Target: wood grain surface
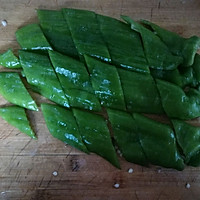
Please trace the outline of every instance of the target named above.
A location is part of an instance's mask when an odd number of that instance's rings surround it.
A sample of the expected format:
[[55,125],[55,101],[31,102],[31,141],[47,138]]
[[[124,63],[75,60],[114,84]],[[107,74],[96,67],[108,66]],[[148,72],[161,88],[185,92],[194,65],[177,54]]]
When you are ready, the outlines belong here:
[[[126,162],[124,159],[120,158],[121,170],[116,169],[103,159],[93,154],[89,156],[65,145],[51,136],[48,131],[41,112],[29,112],[29,116],[38,137],[37,141],[33,140],[21,133],[0,118],[0,200],[18,199],[39,200],[56,200],[60,199],[73,200],[177,200],[196,200],[200,199],[200,168],[195,168],[187,167],[184,171],[180,172],[170,169],[159,168],[154,166],[147,168]],[[193,35],[200,35],[200,0],[0,0],[0,21],[5,19],[8,23],[7,27],[0,26],[0,53],[11,47],[15,50],[19,48],[14,35],[16,30],[20,27],[26,24],[37,21],[35,9],[39,8],[48,9],[58,9],[64,7],[68,7],[93,10],[99,13],[119,18],[121,14],[128,15],[137,20],[142,18],[155,22],[164,27],[174,31],[186,37]],[[0,106],[8,104],[0,95]],[[45,100],[38,95],[31,94],[40,102]],[[116,182],[120,184],[118,189],[113,187]],[[133,173],[128,173],[128,168],[133,168]],[[198,118],[194,123],[200,125]],[[188,183],[190,184],[190,188],[184,187]],[[5,69],[0,67],[1,71]]]

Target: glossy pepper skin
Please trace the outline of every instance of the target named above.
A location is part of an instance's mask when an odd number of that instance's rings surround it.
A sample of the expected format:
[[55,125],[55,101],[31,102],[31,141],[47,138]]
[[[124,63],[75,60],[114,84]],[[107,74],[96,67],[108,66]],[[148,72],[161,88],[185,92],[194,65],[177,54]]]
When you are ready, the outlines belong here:
[[79,130],[81,134],[83,140],[87,148],[90,152],[93,152],[103,157],[104,158],[116,167],[120,169],[119,161],[118,161],[116,153],[112,143],[109,131],[106,123],[103,117],[99,115],[83,111],[77,109],[73,109],[73,112],[78,124]]
[[96,95],[99,99],[101,103],[101,105],[109,108],[113,108],[121,110],[126,110],[124,95],[122,89],[119,75],[117,70],[115,66],[112,66],[106,63],[104,63],[93,58],[88,56],[85,56],[85,60],[90,74],[92,85]]
[[185,161],[187,165],[190,165],[196,167],[200,165],[200,129],[199,127],[195,127],[183,121],[179,120],[172,120],[172,123],[175,130],[177,141],[183,152],[185,156]]
[[38,11],[37,9],[37,15],[40,22],[40,25],[44,34],[51,45],[53,49],[63,54],[64,54],[77,58],[79,58],[77,50],[75,46],[72,38],[71,33],[65,19],[64,18],[62,11],[50,10],[43,10],[39,9]]
[[177,68],[183,61],[182,57],[172,55],[171,51],[168,48],[160,39],[160,38],[153,33],[149,30],[140,24],[131,19],[130,17],[126,16],[121,16],[124,21],[131,25],[131,29],[132,29],[137,32],[141,35],[145,53],[150,68],[168,70],[173,70]]
[[66,96],[68,97],[69,101],[71,107],[75,107],[96,111],[100,111],[101,107],[99,101],[95,95],[90,81],[90,77],[84,64],[74,59],[64,55],[57,53],[58,52],[49,51],[49,55],[53,66],[61,84]]
[[177,149],[175,136],[173,131],[171,127],[165,124],[160,123],[136,113],[134,113],[133,116],[135,123],[137,127],[137,131],[139,135],[141,145],[148,160],[151,164],[157,165],[168,168],[173,168],[179,170],[183,170],[184,168],[184,163]]
[[56,75],[49,59],[48,56],[35,53],[31,52],[21,51],[19,53],[20,61],[24,71],[24,73],[29,84],[33,86],[35,88],[34,90],[50,100],[59,104],[65,107],[69,107],[69,104],[58,79]]
[[197,117],[200,116],[200,92],[197,90],[191,88],[186,92],[185,93],[183,89],[176,85],[165,81],[159,80],[157,80],[157,86],[160,94],[163,107],[168,117],[186,120],[192,119]]
[[18,73],[12,72],[1,72],[0,75],[0,94],[8,101],[12,103],[20,106],[31,110],[38,111],[37,105],[28,92],[25,87]]
[[173,55],[180,56],[184,59],[183,60],[182,66],[187,67],[192,65],[193,64],[195,55],[200,46],[200,38],[196,36],[193,36],[189,38],[184,38],[173,32],[166,30],[155,24],[151,22],[144,20],[141,21],[141,22],[146,25],[150,26],[153,30],[155,35],[156,35],[166,44],[169,49],[173,54]]
[[127,108],[128,111],[133,112],[138,112],[151,113],[160,114],[164,112],[162,106],[160,97],[155,83],[151,75],[134,72],[126,71],[128,70],[118,69],[119,74],[124,94]]
[[47,104],[41,104],[42,111],[48,128],[50,133],[52,134],[52,136],[64,142],[65,143],[70,145],[84,152],[88,153],[88,151],[85,145],[82,140],[76,121],[71,110],[67,110],[66,108],[61,107],[57,105]]
[[142,165],[148,165],[148,161],[145,155],[139,140],[139,135],[137,131],[137,127],[131,115],[131,114],[121,111],[114,110],[110,109],[107,109],[107,111],[109,118],[116,143],[122,155],[127,161]]
[[14,55],[11,49],[8,49],[5,53],[1,54],[0,55],[0,65],[2,65],[2,66],[7,68],[16,69],[21,68],[21,65],[18,58]]
[[16,38],[22,49],[27,50],[52,50],[52,48],[46,39],[39,25],[37,24],[30,24],[28,25],[23,27],[17,30],[15,36],[16,34]]
[[81,59],[84,60],[83,57],[84,54],[92,56],[104,61],[109,62],[111,61],[110,55],[106,45],[103,39],[101,34],[99,25],[95,13],[91,11],[82,10],[74,9],[69,9],[65,8],[67,9],[63,9],[63,13],[68,25],[70,30],[76,47],[79,53]]
[[110,17],[99,15],[97,15],[97,19],[99,23],[100,29],[105,42],[109,50],[110,55],[112,60],[112,63],[122,68],[143,73],[149,73],[149,66],[146,59],[140,37],[140,35],[136,32],[130,29],[130,26],[116,19]]
[[28,120],[24,109],[20,107],[16,106],[10,106],[8,107],[1,107],[0,110],[0,116],[10,124],[15,127],[19,129],[22,133],[24,133],[34,139],[38,139],[37,138],[31,127],[30,128],[29,120]]

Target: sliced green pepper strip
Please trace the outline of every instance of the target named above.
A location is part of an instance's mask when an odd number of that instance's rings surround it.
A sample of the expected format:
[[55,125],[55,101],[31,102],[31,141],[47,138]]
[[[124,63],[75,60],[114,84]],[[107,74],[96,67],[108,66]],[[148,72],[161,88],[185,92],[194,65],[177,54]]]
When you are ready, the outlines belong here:
[[119,162],[114,148],[112,144],[112,143],[109,131],[106,123],[103,117],[99,115],[79,110],[75,109],[73,109],[74,115],[77,121],[82,138],[87,148],[90,152],[93,152],[101,156],[107,160],[116,167],[120,168]]
[[28,92],[25,87],[18,73],[12,72],[1,72],[0,75],[0,94],[8,101],[12,103],[20,106],[31,110],[38,111],[37,105]]
[[183,121],[179,120],[172,120],[173,125],[175,130],[177,141],[180,146],[181,147],[186,158],[185,157],[185,162],[189,165],[196,167],[200,165],[200,129],[199,127],[195,127]]
[[16,38],[22,49],[29,50],[52,50],[51,46],[50,45],[46,39],[39,25],[37,24],[31,24],[17,30],[16,33]]
[[110,62],[111,60],[108,50],[104,41],[102,37],[97,19],[95,13],[91,11],[82,10],[70,9],[63,9],[63,13],[69,27],[76,47],[82,60],[83,60],[83,55],[86,54],[100,59],[104,61]]
[[91,84],[89,75],[84,64],[78,61],[67,56],[65,56],[59,53],[51,51],[49,51],[49,55],[52,63],[59,79],[66,96],[68,97],[70,104],[70,106],[75,107],[92,110],[96,111],[100,111],[101,107],[99,102],[95,95]]
[[49,131],[52,135],[54,137],[84,152],[88,153],[88,151],[85,145],[82,140],[76,121],[73,115],[72,111],[66,109],[57,105],[47,104],[41,104],[41,106],[45,121],[49,130]]
[[91,78],[92,85],[95,91],[96,96],[98,97],[102,105],[109,108],[113,108],[121,110],[126,110],[123,91],[122,90],[120,79],[116,68],[115,67],[97,60],[91,57],[87,56],[85,56],[85,60],[89,70]]
[[193,64],[195,55],[200,46],[200,38],[196,36],[193,36],[189,38],[184,38],[173,32],[166,30],[155,24],[145,20],[142,20],[142,23],[146,24],[144,25],[149,25],[153,30],[156,35],[164,42],[173,54],[177,56],[181,56],[183,58],[183,62],[182,65],[186,67],[189,66],[191,66]]
[[24,133],[34,139],[36,139],[37,138],[31,127],[30,128],[29,120],[28,120],[24,109],[20,107],[16,106],[10,106],[8,107],[4,107],[0,108],[0,116],[10,124],[15,127],[19,129],[22,133]]
[[47,39],[53,48],[54,49],[59,52],[73,57],[78,58],[78,53],[75,46],[72,38],[71,33],[65,19],[64,18],[62,11],[50,10],[37,10],[38,20],[39,18],[40,24],[40,25]]
[[200,84],[200,55],[198,54],[196,54],[194,60],[194,62],[192,66],[193,72],[193,78],[196,82],[195,81],[196,85]]
[[127,106],[127,110],[131,112],[136,112],[151,113],[160,114],[164,112],[162,106],[160,97],[154,81],[151,75],[134,72],[126,71],[128,70],[118,69],[119,74],[122,85],[123,93],[124,91],[125,101]]
[[158,36],[157,36],[152,32],[148,29],[144,27],[127,16],[122,16],[122,19],[126,21],[127,23],[131,25],[131,28],[137,32],[139,32],[142,38],[143,43],[144,47],[145,54],[149,64],[149,67],[156,69],[171,70],[175,69],[181,64],[183,60],[182,57],[172,55],[172,54],[166,45],[162,42]]
[[186,86],[191,86],[195,87],[197,84],[193,74],[193,68],[191,67],[183,68],[181,66],[179,70],[182,81],[182,87],[184,88]]
[[52,66],[48,57],[49,56],[42,55],[35,53],[23,51],[19,52],[20,61],[24,71],[24,73],[29,84],[34,86],[36,91],[42,95],[50,100],[66,107],[70,107],[67,99],[64,93]]
[[188,86],[193,87],[197,87],[200,83],[200,55],[198,54],[196,54],[194,58],[194,62],[193,62],[192,66],[187,67],[179,66],[179,70],[182,81],[182,87]]
[[172,70],[165,70],[151,69],[151,74],[155,79],[159,79],[167,81],[175,84],[183,88],[187,86],[194,87],[196,87],[200,82],[200,56],[197,54],[196,54],[193,65],[189,67],[185,68],[186,67],[179,66],[178,69]]
[[137,130],[137,128],[131,115],[125,112],[121,111],[114,110],[109,109],[107,110],[108,114],[110,123],[111,121],[112,130],[114,134],[114,138],[119,149],[123,156],[127,161],[146,166],[148,162],[144,153],[141,145],[139,140],[139,136]]
[[2,65],[4,67],[14,69],[21,68],[21,65],[18,58],[14,55],[11,49],[7,50],[5,53],[1,54],[0,55],[0,65]]
[[181,87],[183,86],[182,79],[182,78],[178,69],[172,70],[164,70],[154,69],[150,69],[151,74],[154,79],[159,79],[167,81],[175,84]]
[[189,91],[185,92],[184,91],[183,89],[176,85],[165,81],[159,80],[157,80],[157,85],[161,98],[163,107],[168,117],[186,120],[195,118],[200,116],[200,92],[194,89],[190,88]]
[[138,33],[130,29],[129,25],[126,24],[116,19],[109,17],[100,15],[96,15],[100,25],[100,29],[104,39],[108,47],[110,55],[111,55],[112,63],[123,68],[130,70],[137,71],[145,73],[149,73],[149,67],[147,61],[145,57],[143,48],[140,36]]
[[135,114],[134,112],[133,117],[137,126],[138,132],[140,139],[141,144],[146,156],[150,163],[164,167],[169,168],[173,168],[179,170],[183,170],[184,168],[184,163],[177,149],[176,145],[176,141],[174,133],[171,127],[167,125],[153,120],[136,113]]

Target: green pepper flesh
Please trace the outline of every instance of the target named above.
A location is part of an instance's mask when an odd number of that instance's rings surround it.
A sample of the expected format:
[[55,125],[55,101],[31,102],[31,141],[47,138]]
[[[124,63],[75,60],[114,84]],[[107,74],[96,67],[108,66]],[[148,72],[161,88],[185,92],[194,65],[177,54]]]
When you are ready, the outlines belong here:
[[88,153],[88,151],[82,140],[81,136],[74,117],[72,111],[68,110],[57,105],[47,104],[42,104],[41,106],[42,110],[45,120],[46,123],[50,133],[56,138],[64,142],[65,143],[70,145],[84,152]]

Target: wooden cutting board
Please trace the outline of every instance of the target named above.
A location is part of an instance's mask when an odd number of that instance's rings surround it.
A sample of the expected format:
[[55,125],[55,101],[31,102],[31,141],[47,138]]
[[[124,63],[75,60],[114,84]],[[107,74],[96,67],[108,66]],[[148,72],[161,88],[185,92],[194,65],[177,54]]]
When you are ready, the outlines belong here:
[[[42,199],[55,200],[61,199],[72,200],[156,200],[195,200],[200,199],[200,168],[193,168],[187,167],[184,171],[180,172],[170,169],[166,169],[155,167],[147,168],[126,162],[124,159],[120,158],[121,170],[116,169],[103,159],[93,154],[89,156],[74,149],[53,138],[49,133],[43,119],[41,112],[34,113],[30,111],[29,116],[38,136],[38,141],[33,140],[21,133],[0,118],[0,200],[19,199],[44,200]],[[194,34],[200,36],[200,0],[89,0],[4,0],[0,0],[0,20],[7,20],[8,24],[5,28],[0,24],[0,53],[11,47],[15,50],[19,47],[16,42],[14,34],[17,29],[26,24],[37,21],[35,9],[39,8],[58,9],[64,7],[68,7],[93,10],[99,13],[119,18],[121,14],[128,15],[137,20],[142,18],[155,22],[164,27],[174,31],[184,36],[188,37]],[[0,95],[0,105],[8,104]],[[37,95],[33,94],[40,102],[45,101]],[[119,184],[118,190],[112,186],[117,183]],[[200,122],[198,119],[193,122],[200,126]],[[128,173],[129,168],[133,168],[133,173]],[[185,187],[186,183],[190,184],[190,188]],[[0,68],[1,71],[5,69]]]

